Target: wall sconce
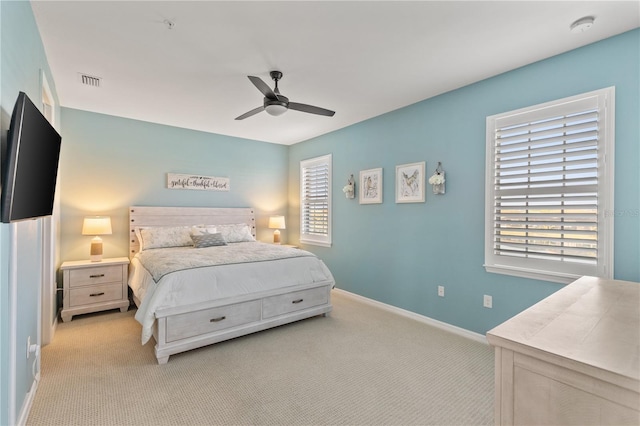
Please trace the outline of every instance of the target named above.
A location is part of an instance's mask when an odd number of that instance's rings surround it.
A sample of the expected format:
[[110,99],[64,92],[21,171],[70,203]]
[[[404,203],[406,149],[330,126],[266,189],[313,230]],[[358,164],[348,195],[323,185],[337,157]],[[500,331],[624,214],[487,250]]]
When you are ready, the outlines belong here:
[[273,243],[276,244],[281,244],[280,235],[280,229],[286,229],[285,220],[285,216],[270,216],[268,227],[271,229],[275,229],[273,236],[274,236]]
[[343,192],[344,192],[347,199],[351,199],[355,198],[355,182],[353,174],[351,174],[346,185],[343,188]]
[[111,220],[109,216],[93,216],[89,217],[85,217],[83,222],[82,235],[96,235],[91,241],[90,254],[90,260],[93,262],[98,262],[102,261],[103,247],[102,240],[98,235],[108,235],[112,234]]
[[428,183],[432,185],[433,193],[436,194],[445,194],[445,173],[442,167],[441,162],[438,162],[438,165],[433,175],[429,178]]

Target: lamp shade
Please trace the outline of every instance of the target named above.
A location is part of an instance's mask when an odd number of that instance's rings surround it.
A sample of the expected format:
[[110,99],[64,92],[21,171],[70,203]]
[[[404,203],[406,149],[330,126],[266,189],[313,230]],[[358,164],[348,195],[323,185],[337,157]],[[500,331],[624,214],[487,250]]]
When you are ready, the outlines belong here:
[[107,235],[112,234],[111,220],[109,216],[92,216],[88,217],[85,217],[83,222],[82,235]]
[[271,229],[286,229],[285,221],[285,217],[283,216],[271,216],[269,220],[269,225],[267,226]]

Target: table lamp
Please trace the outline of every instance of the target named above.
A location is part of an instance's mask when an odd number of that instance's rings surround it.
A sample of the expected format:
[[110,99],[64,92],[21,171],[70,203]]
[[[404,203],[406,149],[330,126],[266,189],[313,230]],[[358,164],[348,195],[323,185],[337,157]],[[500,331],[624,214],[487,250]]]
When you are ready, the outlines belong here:
[[108,235],[112,234],[111,220],[109,216],[92,216],[88,217],[85,217],[83,222],[82,235],[96,235],[91,241],[90,258],[91,262],[98,262],[102,261],[103,247],[102,240],[98,235]]
[[275,229],[274,234],[274,241],[273,239],[274,244],[281,244],[280,237],[280,229],[286,229],[285,222],[285,216],[271,216],[269,220],[269,225],[267,226],[271,229]]

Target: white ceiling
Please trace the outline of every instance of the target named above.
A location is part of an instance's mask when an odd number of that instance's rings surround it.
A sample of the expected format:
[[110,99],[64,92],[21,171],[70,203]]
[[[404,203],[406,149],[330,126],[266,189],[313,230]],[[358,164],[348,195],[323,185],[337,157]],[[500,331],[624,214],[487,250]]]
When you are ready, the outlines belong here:
[[[640,1],[407,1],[288,1],[284,2],[208,1],[31,1],[51,69],[61,106],[226,135],[288,145],[321,135],[463,86],[632,29],[640,26]],[[291,111],[277,118],[263,112],[239,122],[233,118],[261,105],[263,96],[246,77],[255,74],[273,88],[268,71],[279,70],[285,74],[278,87],[291,101],[315,105],[336,111],[333,118]],[[588,15],[596,18],[591,30],[577,34],[568,31],[572,22]],[[100,89],[81,85],[79,72],[102,78]],[[175,24],[169,30],[166,19]]]

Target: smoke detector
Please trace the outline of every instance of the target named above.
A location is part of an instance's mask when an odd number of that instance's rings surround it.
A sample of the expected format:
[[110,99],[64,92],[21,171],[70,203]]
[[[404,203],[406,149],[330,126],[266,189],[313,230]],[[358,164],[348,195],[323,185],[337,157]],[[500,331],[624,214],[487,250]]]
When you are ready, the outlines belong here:
[[593,26],[595,18],[590,16],[588,17],[584,17],[578,20],[571,24],[570,29],[571,33],[582,33],[588,30]]

